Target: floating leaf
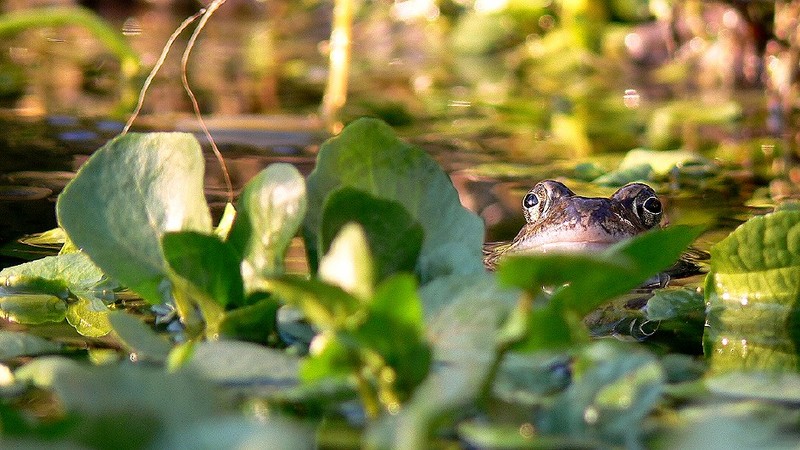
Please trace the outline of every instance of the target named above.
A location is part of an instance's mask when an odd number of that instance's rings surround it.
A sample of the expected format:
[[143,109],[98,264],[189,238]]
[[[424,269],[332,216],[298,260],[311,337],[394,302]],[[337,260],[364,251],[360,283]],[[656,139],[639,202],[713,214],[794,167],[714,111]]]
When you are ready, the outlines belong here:
[[711,370],[717,373],[743,369],[768,369],[794,371],[800,368],[800,306],[800,210],[784,210],[751,219],[732,232],[729,236],[711,248],[711,269],[706,280],[707,322],[704,343],[705,352],[710,361]]
[[376,197],[399,202],[424,229],[424,240],[416,270],[424,284],[438,276],[454,273],[473,273],[483,271],[481,253],[484,232],[482,221],[462,206],[457,193],[448,177],[430,156],[422,150],[400,141],[387,125],[375,119],[359,119],[348,125],[341,134],[327,141],[320,150],[315,170],[308,177],[309,210],[304,225],[307,251],[312,268],[316,268],[318,261],[317,250],[324,202],[331,193],[344,186],[354,187]]
[[199,144],[190,133],[130,133],[111,140],[93,154],[59,196],[56,208],[59,222],[73,242],[79,247],[107,274],[131,289],[153,305],[169,299],[169,289],[160,241],[163,233],[169,231],[192,230],[211,233],[211,218],[203,192],[204,161]]
[[289,164],[281,163],[268,166],[245,185],[238,202],[238,215],[229,236],[229,242],[237,249],[243,258],[241,270],[248,292],[263,287],[263,278],[284,274],[284,258],[287,250],[302,221],[306,211],[306,189],[304,180],[295,167]]

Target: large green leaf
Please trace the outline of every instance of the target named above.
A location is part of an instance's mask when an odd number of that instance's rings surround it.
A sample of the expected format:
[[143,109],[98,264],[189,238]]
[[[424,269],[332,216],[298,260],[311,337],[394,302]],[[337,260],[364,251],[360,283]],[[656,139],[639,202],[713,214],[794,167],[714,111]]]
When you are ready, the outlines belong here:
[[223,307],[240,306],[244,303],[244,291],[242,278],[239,268],[239,258],[232,246],[222,241],[215,235],[186,231],[165,233],[162,240],[164,256],[170,271],[170,275],[176,288],[188,287],[187,295],[198,301],[211,301]]
[[306,211],[306,189],[304,179],[293,165],[281,163],[268,166],[245,185],[238,202],[238,213],[228,239],[242,255],[242,272],[248,292],[263,286],[263,279],[270,276],[281,275],[284,271],[284,258],[287,250],[302,221]]
[[50,353],[55,353],[61,350],[62,345],[28,333],[0,330],[0,362],[5,360],[21,356],[31,356]]
[[331,193],[325,203],[322,217],[321,234],[321,254],[326,253],[334,239],[347,223],[356,222],[361,226],[366,234],[375,267],[375,280],[379,282],[395,272],[414,272],[424,236],[422,228],[398,202],[378,198],[367,193],[350,187],[345,187]]
[[711,270],[706,279],[707,325],[704,340],[704,346],[712,371],[719,372],[742,369],[770,369],[795,371],[800,367],[800,232],[800,211],[785,210],[750,219],[711,249]]
[[191,230],[211,233],[211,218],[203,192],[204,162],[199,144],[192,135],[184,133],[132,133],[113,139],[93,154],[59,196],[57,207],[58,220],[72,241],[80,248],[106,273],[134,291],[150,303],[157,304],[169,298],[169,289],[160,241],[162,234],[168,231]]
[[360,119],[348,125],[339,136],[332,138],[323,145],[318,156],[316,169],[308,176],[309,211],[304,224],[304,233],[311,266],[316,269],[318,258],[317,250],[324,202],[331,193],[344,186],[356,188],[376,197],[401,203],[424,230],[424,240],[416,270],[424,283],[436,277],[452,273],[472,273],[483,271],[481,252],[484,232],[482,221],[460,204],[458,195],[449,178],[429,155],[420,149],[399,140],[389,126],[375,119]]

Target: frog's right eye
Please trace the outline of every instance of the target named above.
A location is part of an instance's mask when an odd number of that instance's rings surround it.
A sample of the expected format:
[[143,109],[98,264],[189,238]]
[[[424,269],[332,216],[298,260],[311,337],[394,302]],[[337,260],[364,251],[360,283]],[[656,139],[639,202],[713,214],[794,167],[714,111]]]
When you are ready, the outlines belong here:
[[530,192],[524,197],[523,202],[523,207],[526,209],[532,208],[537,206],[540,202],[538,198],[533,192]]

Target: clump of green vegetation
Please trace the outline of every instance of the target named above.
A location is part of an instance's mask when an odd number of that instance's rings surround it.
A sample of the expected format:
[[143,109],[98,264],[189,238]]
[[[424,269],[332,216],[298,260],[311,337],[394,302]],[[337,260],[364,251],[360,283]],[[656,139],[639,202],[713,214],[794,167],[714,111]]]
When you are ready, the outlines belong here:
[[[478,217],[462,207],[448,177],[425,152],[399,140],[385,123],[361,118],[321,146],[316,170],[305,179],[290,165],[274,164],[252,179],[215,228],[203,195],[203,158],[195,138],[181,133],[129,134],[115,138],[92,156],[59,197],[56,212],[68,239],[60,254],[4,270],[0,310],[30,330],[0,333],[4,374],[0,415],[4,444],[67,440],[92,447],[227,447],[250,441],[293,447],[345,443],[350,446],[420,448],[445,439],[477,446],[636,446],[701,439],[701,425],[713,418],[725,433],[747,417],[767,445],[789,438],[777,426],[798,415],[768,391],[742,387],[741,377],[751,381],[773,376],[782,383],[796,383],[796,364],[731,363],[732,355],[718,356],[721,336],[758,340],[758,330],[720,300],[734,289],[755,293],[780,272],[796,270],[796,211],[786,211],[749,222],[714,249],[709,293],[709,364],[667,345],[594,339],[584,316],[670,266],[701,231],[698,227],[675,226],[641,235],[594,255],[523,255],[507,257],[492,274],[482,266],[483,227]],[[667,290],[654,295],[648,321],[694,324],[703,300],[685,291]],[[128,291],[154,306],[173,305],[182,328],[180,334],[158,332],[119,300]],[[87,351],[36,336],[37,324],[65,320],[82,336],[103,337],[103,345]],[[312,273],[305,276],[287,274],[283,264],[290,241],[302,230]],[[794,309],[788,305],[771,322],[792,342]],[[782,341],[764,341],[752,354],[782,353],[795,360],[797,352]],[[788,288],[763,302],[791,305],[798,289]],[[43,419],[30,419],[37,407],[56,400]],[[285,311],[301,314],[305,322],[283,320]],[[739,407],[730,397],[756,400]],[[688,333],[699,341],[702,325]],[[734,408],[724,421],[716,414]],[[741,281],[740,270],[755,272]],[[310,345],[296,338],[306,332]]]

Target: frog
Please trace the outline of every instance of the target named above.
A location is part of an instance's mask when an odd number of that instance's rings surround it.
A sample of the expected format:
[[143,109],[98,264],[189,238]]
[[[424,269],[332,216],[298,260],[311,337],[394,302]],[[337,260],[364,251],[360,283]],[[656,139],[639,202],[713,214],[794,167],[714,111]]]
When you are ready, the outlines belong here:
[[509,254],[567,252],[592,252],[601,250],[623,240],[660,227],[663,214],[663,204],[651,186],[641,183],[630,183],[620,188],[609,197],[586,197],[577,195],[560,181],[545,180],[538,183],[526,193],[522,201],[523,212],[526,222],[512,242],[491,243],[484,245],[484,264],[490,270],[494,270],[499,260]]

